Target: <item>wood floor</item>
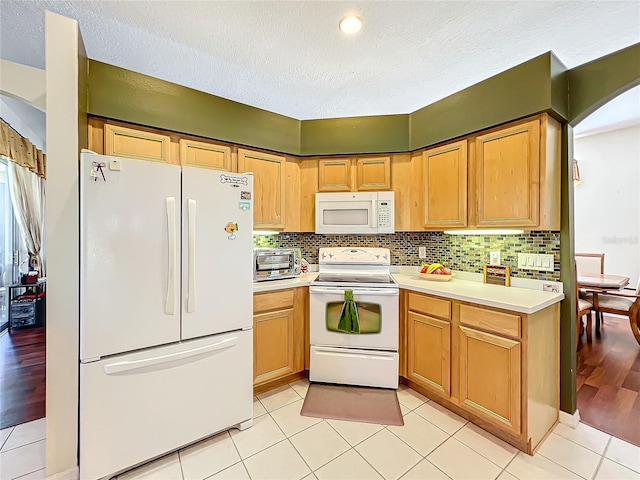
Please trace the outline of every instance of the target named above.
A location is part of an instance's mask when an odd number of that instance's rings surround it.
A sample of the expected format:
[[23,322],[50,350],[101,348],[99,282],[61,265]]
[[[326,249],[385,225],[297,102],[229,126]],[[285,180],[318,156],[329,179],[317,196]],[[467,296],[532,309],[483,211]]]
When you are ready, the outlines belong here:
[[640,347],[633,336],[628,319],[606,316],[601,329],[601,335],[598,339],[594,333],[592,343],[586,343],[586,334],[582,337],[577,354],[577,404],[582,422],[615,436],[640,446]]
[[45,327],[13,330],[0,336],[0,429],[37,419],[45,416]]

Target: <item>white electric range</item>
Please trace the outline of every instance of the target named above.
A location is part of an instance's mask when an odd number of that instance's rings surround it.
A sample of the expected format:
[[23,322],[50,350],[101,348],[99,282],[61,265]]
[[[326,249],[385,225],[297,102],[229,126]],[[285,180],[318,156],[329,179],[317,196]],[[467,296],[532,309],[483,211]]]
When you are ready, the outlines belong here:
[[[399,286],[390,274],[390,250],[383,248],[332,247],[319,249],[319,276],[310,284],[310,366],[309,379],[313,382],[344,384],[388,388],[397,388],[399,371],[398,341],[399,317]],[[358,332],[339,330],[339,322],[345,300],[345,293],[348,289],[352,291],[358,314]]]

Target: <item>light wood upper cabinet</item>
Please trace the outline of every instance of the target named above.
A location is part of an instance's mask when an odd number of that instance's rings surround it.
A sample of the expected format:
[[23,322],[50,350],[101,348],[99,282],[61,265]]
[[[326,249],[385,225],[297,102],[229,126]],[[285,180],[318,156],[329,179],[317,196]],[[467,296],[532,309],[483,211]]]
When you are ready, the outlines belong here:
[[457,142],[423,152],[424,221],[424,227],[428,229],[433,228],[440,228],[463,227],[467,226],[467,167],[468,163],[467,152],[467,140]]
[[495,424],[517,435],[521,433],[521,342],[509,339],[461,326],[459,330],[460,352],[460,402],[467,409]]
[[333,159],[318,159],[318,180],[319,182],[318,191],[323,192],[334,192],[351,191],[351,168],[352,158],[337,158]]
[[451,364],[450,356],[451,348],[451,327],[450,322],[423,315],[410,311],[408,315],[407,370],[407,378],[439,394],[449,397],[451,392],[450,384]]
[[230,147],[208,142],[196,141],[195,140],[179,139],[180,155],[180,165],[212,169],[217,170],[232,171],[231,151]]
[[170,163],[170,137],[167,135],[163,135],[116,125],[104,124],[104,154],[110,156],[115,156],[159,162]]
[[340,158],[322,158],[318,160],[318,191],[323,192],[373,191],[391,190],[391,156],[376,156],[374,157]]
[[356,179],[355,190],[360,191],[374,191],[387,190],[391,189],[391,157],[371,157],[367,158],[363,157],[356,159]]
[[263,385],[301,371],[305,368],[305,344],[307,336],[306,329],[307,294],[305,288],[297,288],[254,294],[254,386]]
[[286,161],[285,157],[250,150],[238,149],[238,172],[254,172],[254,229],[273,229],[280,230],[285,228],[285,165]]
[[475,162],[477,209],[476,225],[481,226],[535,226],[539,225],[540,203],[540,120],[536,120],[528,122],[476,137],[475,154]]

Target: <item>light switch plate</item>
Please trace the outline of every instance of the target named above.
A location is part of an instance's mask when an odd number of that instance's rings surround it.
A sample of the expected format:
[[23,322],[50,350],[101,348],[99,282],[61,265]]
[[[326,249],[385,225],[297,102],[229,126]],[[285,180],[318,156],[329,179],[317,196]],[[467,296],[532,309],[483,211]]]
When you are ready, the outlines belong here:
[[554,256],[550,254],[530,254],[518,253],[518,268],[520,269],[544,271],[554,271]]
[[422,246],[420,247],[419,248],[419,259],[426,259],[426,247]]
[[490,259],[489,264],[492,265],[500,265],[501,258],[500,257],[500,251],[492,251],[494,252],[490,252]]
[[110,159],[109,162],[109,170],[114,171],[120,171],[121,169],[121,161],[116,159]]

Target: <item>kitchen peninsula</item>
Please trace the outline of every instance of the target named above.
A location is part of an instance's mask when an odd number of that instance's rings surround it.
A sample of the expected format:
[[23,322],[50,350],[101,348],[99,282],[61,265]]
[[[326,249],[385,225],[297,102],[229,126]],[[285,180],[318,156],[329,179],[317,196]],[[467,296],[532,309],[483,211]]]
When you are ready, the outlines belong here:
[[[448,282],[434,282],[423,280],[415,273],[391,273],[400,286],[400,381],[525,452],[533,453],[558,420],[559,402],[559,304],[565,294],[529,288],[490,285],[475,281],[455,278]],[[281,363],[269,366],[274,373],[269,383],[255,383],[255,392],[261,392],[305,376],[309,367],[308,317],[304,328],[282,328],[283,338],[262,339],[256,332],[254,352],[260,348],[261,341],[285,347],[288,341],[292,349],[299,352],[297,364],[287,364],[289,357],[281,356]],[[258,295],[262,306],[270,296],[282,296],[284,292],[291,291],[290,297],[306,304],[308,300],[308,286],[318,274],[311,272],[297,278],[254,283],[254,300]],[[273,311],[279,311],[277,304],[272,303]],[[253,361],[261,362],[260,354]],[[404,272],[408,267],[399,267]]]

